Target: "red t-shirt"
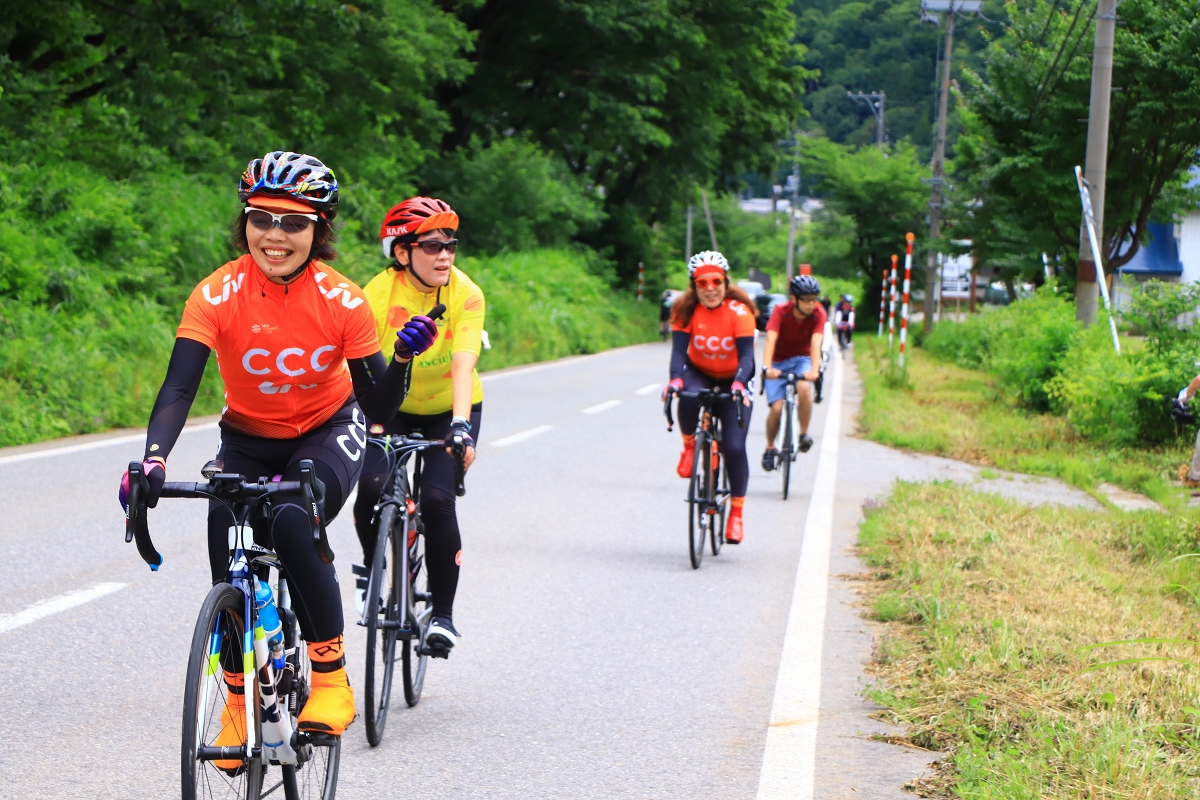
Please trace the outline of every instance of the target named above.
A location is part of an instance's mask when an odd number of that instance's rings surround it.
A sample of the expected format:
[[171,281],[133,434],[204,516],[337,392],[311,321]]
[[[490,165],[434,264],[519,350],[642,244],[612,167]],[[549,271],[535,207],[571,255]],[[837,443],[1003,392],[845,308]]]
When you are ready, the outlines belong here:
[[736,375],[738,367],[736,339],[755,336],[755,317],[745,305],[728,297],[721,305],[714,309],[708,309],[698,302],[689,325],[684,327],[675,322],[673,329],[691,334],[687,355],[691,364],[715,379],[728,379]]
[[316,262],[293,284],[286,287],[269,282],[248,254],[219,268],[196,287],[186,304],[177,336],[195,340],[215,350],[225,388],[224,423],[243,433],[268,438],[295,438],[317,427],[335,414],[352,394],[352,383],[346,359],[366,357],[380,351],[373,315],[359,287],[321,262]]
[[811,342],[814,332],[823,333],[827,317],[825,310],[819,303],[815,304],[813,313],[802,321],[797,321],[793,313],[794,300],[774,307],[766,327],[766,331],[775,331],[778,335],[773,356],[775,362],[798,356],[811,356]]

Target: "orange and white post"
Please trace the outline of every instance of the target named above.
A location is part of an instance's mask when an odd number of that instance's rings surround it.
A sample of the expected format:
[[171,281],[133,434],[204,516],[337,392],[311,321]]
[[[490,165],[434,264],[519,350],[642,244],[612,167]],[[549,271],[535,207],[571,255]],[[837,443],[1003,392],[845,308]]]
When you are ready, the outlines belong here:
[[889,271],[886,267],[883,272],[883,277],[881,291],[881,300],[878,331],[878,336],[882,337],[884,331],[885,317],[885,312],[887,304],[888,282]]
[[904,370],[904,365],[906,338],[909,316],[910,286],[913,243],[915,236],[910,231],[906,236],[905,271],[903,285],[903,297],[901,315],[900,339],[898,365],[900,369]]
[[893,347],[895,328],[895,310],[897,297],[896,288],[896,280],[898,256],[894,254],[891,257],[892,265],[890,276],[890,289],[888,303],[888,352],[890,357]]

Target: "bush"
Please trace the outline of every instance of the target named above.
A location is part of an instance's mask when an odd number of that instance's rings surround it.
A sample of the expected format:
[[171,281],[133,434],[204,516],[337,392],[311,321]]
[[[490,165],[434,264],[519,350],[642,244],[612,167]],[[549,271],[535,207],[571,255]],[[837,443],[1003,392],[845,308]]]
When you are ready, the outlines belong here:
[[1054,400],[1046,390],[1047,383],[1058,373],[1060,365],[1080,327],[1074,318],[1074,308],[1067,300],[1044,288],[1031,298],[995,311],[974,316],[964,323],[940,323],[924,341],[925,348],[936,356],[968,368],[984,369],[998,375],[1003,387],[1013,393],[1024,406],[1042,412],[1053,410]]
[[545,249],[489,257],[460,259],[457,263],[484,291],[487,301],[486,324],[492,347],[481,354],[480,369],[492,369],[579,354],[593,353],[610,348],[648,341],[657,336],[657,303],[649,302],[637,303],[634,295],[614,291],[607,282],[595,275],[588,256],[579,251]]

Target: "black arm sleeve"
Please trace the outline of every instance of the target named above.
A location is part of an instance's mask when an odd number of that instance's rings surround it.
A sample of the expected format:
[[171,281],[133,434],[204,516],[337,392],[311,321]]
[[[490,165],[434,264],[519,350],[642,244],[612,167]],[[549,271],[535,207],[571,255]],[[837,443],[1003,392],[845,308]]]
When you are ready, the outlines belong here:
[[381,351],[362,359],[348,359],[355,397],[366,417],[373,422],[385,424],[395,416],[408,391],[411,362],[400,362],[394,359],[388,365]]
[[672,331],[672,349],[670,365],[670,379],[682,378],[687,362],[687,351],[690,340],[690,334],[685,331]]
[[152,411],[148,427],[145,457],[159,456],[165,459],[171,451],[185,423],[202,378],[211,351],[209,347],[192,339],[181,337],[175,340],[166,375]]
[[736,339],[736,345],[738,357],[738,369],[733,379],[736,382],[740,382],[744,385],[748,385],[755,372],[754,347],[754,336],[740,337]]

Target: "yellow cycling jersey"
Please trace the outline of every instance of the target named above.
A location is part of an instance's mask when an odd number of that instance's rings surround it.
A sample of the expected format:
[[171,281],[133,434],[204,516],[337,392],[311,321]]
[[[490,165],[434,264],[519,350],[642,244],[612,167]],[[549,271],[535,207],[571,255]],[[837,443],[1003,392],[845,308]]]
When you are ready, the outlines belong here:
[[[407,413],[430,415],[448,412],[452,406],[451,355],[461,352],[480,353],[485,315],[485,302],[482,290],[457,268],[452,266],[450,281],[438,291],[425,293],[414,287],[406,271],[386,270],[374,277],[363,290],[374,316],[377,334],[384,352],[391,353],[398,329],[413,316],[426,314],[440,301],[448,309],[438,323],[439,335],[430,349],[414,359],[409,391],[399,410]],[[473,372],[472,404],[483,402],[483,391],[477,370]]]

